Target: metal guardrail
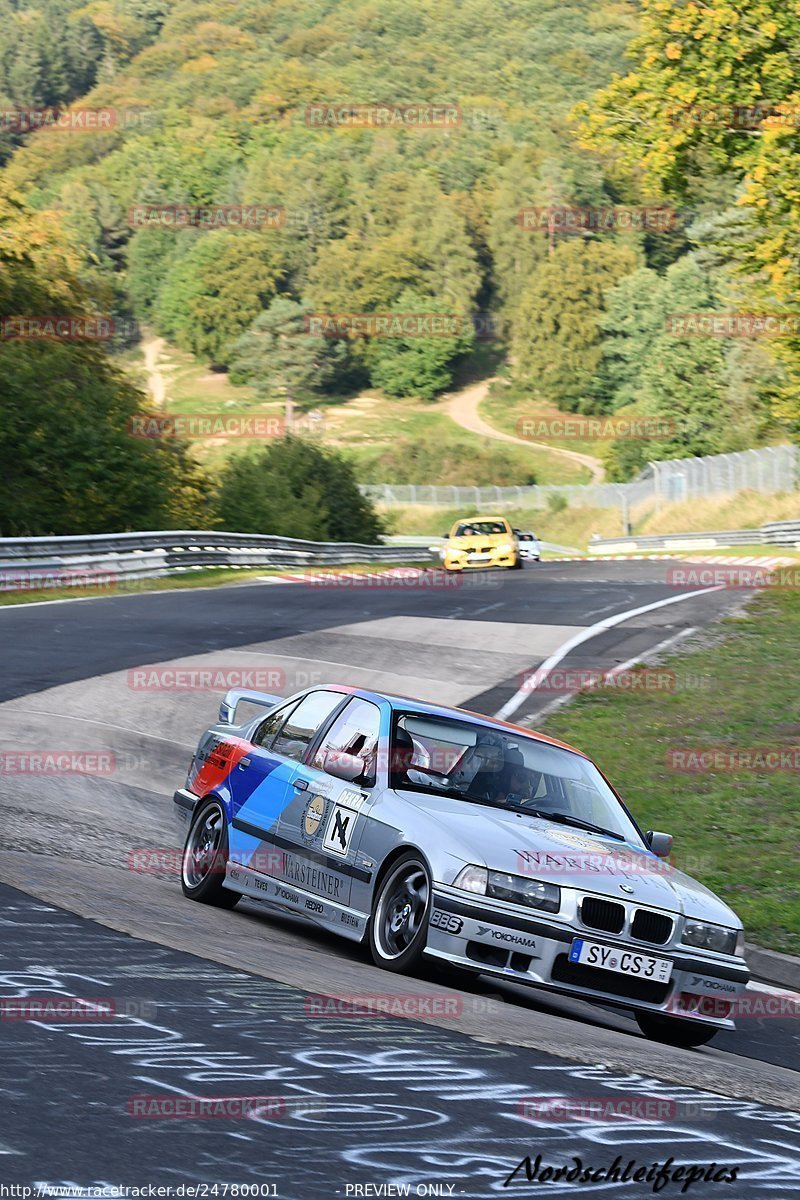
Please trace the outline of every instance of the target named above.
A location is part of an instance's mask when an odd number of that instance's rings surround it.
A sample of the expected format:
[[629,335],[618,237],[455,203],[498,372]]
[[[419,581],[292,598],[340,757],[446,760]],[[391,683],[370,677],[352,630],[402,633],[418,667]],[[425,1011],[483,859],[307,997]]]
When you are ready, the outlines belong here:
[[588,554],[665,550],[677,550],[694,551],[756,544],[794,546],[800,548],[800,520],[768,523],[757,529],[638,536],[608,539],[596,539],[589,543]]
[[36,538],[0,538],[0,590],[13,590],[25,587],[102,585],[123,578],[132,580],[152,578],[204,568],[233,568],[302,567],[308,565],[344,565],[354,563],[401,563],[420,557],[419,548],[409,545],[369,545],[354,543],[315,542],[298,539],[217,531],[146,531],[148,532]]
[[800,520],[765,523],[761,528],[761,532],[764,542],[768,544],[791,545],[800,548]]

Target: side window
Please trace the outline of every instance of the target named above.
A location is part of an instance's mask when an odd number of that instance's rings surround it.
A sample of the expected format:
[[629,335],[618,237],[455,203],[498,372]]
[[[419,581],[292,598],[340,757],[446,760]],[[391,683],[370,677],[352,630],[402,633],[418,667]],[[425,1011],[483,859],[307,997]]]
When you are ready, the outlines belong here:
[[290,705],[281,705],[274,712],[270,713],[257,729],[252,740],[254,745],[269,748],[273,738],[289,714],[293,711],[297,703]]
[[307,694],[287,718],[272,745],[272,750],[277,753],[299,761],[319,728],[335,708],[339,706],[346,697],[341,693],[319,690]]
[[328,750],[361,757],[365,763],[365,770],[358,782],[364,787],[371,787],[375,785],[377,752],[380,727],[380,710],[375,704],[353,697],[335,720],[315,754],[312,765],[323,771],[325,756]]

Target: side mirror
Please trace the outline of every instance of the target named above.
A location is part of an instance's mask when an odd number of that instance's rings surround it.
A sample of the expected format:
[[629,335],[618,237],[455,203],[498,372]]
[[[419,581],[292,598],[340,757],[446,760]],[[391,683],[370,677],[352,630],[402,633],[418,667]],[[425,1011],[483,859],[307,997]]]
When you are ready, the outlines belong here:
[[354,783],[363,776],[367,765],[361,757],[340,751],[329,749],[324,756],[323,769],[326,773],[346,782]]
[[655,831],[648,831],[646,835],[646,840],[652,851],[658,858],[667,858],[671,852],[673,844],[673,836],[666,833]]
[[448,540],[450,536],[449,530],[448,532],[443,533],[441,536],[443,539]]

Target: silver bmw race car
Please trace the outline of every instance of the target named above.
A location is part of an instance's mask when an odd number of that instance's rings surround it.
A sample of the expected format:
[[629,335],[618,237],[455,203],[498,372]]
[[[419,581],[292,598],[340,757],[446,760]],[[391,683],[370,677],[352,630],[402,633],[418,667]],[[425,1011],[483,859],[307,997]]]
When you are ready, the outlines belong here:
[[[616,792],[587,755],[551,739],[474,713],[343,686],[320,686],[285,699],[242,690],[229,691],[221,705],[219,722],[202,735],[184,786],[173,795],[177,814],[188,827],[181,869],[183,893],[194,900],[231,909],[243,894],[309,919],[355,941],[367,940],[374,962],[390,971],[410,971],[426,953],[460,968],[631,1009],[646,1036],[684,1047],[704,1044],[721,1028],[731,1028],[736,1002],[748,983],[741,921],[715,894],[667,862],[673,841],[666,833],[642,831]],[[241,704],[256,714],[236,721]]]

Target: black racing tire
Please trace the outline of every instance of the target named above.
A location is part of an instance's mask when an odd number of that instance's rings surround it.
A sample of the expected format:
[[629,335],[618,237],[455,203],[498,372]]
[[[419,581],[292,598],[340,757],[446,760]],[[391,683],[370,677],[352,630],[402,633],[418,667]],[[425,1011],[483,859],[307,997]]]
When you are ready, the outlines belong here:
[[432,898],[432,885],[429,871],[421,855],[410,850],[394,861],[384,875],[375,893],[368,933],[368,942],[373,961],[378,967],[397,973],[409,972],[419,965],[426,945],[428,924]]
[[521,570],[524,568],[524,561],[521,556],[518,555],[516,560],[510,569]]
[[225,869],[228,859],[228,840],[226,816],[220,800],[211,799],[200,803],[192,817],[181,861],[181,885],[183,894],[192,900],[226,909],[233,909],[240,899],[240,894],[224,887]]
[[690,1020],[672,1017],[665,1017],[658,1014],[638,1011],[635,1016],[641,1032],[649,1039],[677,1047],[692,1048],[707,1044],[719,1032],[718,1027],[703,1024]]

